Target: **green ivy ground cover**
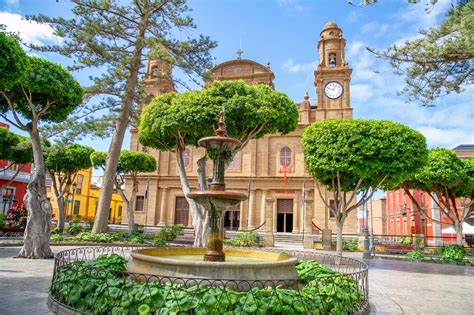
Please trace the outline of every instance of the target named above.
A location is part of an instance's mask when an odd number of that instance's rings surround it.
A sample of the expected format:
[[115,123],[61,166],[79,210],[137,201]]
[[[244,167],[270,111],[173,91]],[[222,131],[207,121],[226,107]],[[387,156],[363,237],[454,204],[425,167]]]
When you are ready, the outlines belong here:
[[362,295],[355,280],[348,276],[342,275],[314,261],[298,262],[297,271],[300,279],[299,290],[293,290],[280,287],[255,288],[245,292],[239,292],[229,288],[195,285],[187,288],[182,285],[153,281],[147,283],[131,281],[125,272],[126,259],[115,254],[103,256],[91,261],[77,261],[59,268],[50,291],[58,301],[86,313],[99,314],[204,314],[323,314],[331,313],[340,314],[348,313],[362,303]]

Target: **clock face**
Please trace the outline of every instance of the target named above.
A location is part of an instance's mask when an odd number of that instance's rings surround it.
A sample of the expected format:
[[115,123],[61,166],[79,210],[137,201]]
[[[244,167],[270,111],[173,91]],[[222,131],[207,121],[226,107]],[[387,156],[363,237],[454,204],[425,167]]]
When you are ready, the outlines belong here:
[[325,94],[328,98],[332,99],[336,99],[340,97],[343,93],[343,88],[341,84],[335,81],[334,81],[327,83],[324,89]]

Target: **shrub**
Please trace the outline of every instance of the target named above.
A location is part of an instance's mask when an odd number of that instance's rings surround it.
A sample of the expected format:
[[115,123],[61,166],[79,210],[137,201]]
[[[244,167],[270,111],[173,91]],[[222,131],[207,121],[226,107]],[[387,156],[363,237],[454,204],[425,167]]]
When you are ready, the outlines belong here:
[[114,239],[112,235],[110,234],[104,233],[100,233],[94,234],[88,231],[84,232],[81,232],[73,238],[74,241],[83,242],[105,243],[112,243]]
[[81,226],[80,227],[80,222],[81,222],[79,218],[74,218],[68,226],[64,228],[64,230],[67,234],[71,235],[75,235],[79,234],[83,230]]
[[409,251],[405,256],[406,259],[419,260],[423,259],[424,258],[424,254],[422,252],[418,251]]
[[237,238],[233,239],[224,240],[224,244],[236,246],[239,246],[254,247],[259,245],[257,240],[258,238],[258,232],[254,231],[250,231],[252,232],[238,232],[237,234]]
[[350,241],[350,242],[343,240],[343,248],[344,250],[353,251],[357,251],[358,249],[358,244],[359,240],[357,236]]
[[159,234],[161,238],[167,241],[171,241],[176,239],[178,235],[183,235],[184,233],[184,225],[180,224],[174,225],[175,226],[167,225],[166,224],[160,229]]
[[153,239],[152,244],[155,246],[162,246],[166,245],[166,241],[165,240],[161,238],[162,237],[158,235]]
[[399,243],[401,244],[399,245],[410,245],[411,243],[411,238],[408,236],[402,236],[400,239]]
[[24,229],[26,227],[27,219],[27,212],[26,207],[22,204],[18,206],[11,206],[9,210],[5,219],[9,224],[11,227],[22,228]]
[[451,245],[443,246],[442,249],[442,259],[454,261],[462,261],[464,258],[465,254],[465,250],[463,246],[461,245],[453,244]]
[[0,229],[4,227],[5,225],[4,214],[2,211],[0,214]]
[[62,234],[60,229],[58,228],[60,227],[56,227],[51,231],[51,235],[58,235]]
[[50,238],[50,242],[53,243],[59,243],[64,241],[65,239],[65,237],[63,235],[59,234],[52,234]]

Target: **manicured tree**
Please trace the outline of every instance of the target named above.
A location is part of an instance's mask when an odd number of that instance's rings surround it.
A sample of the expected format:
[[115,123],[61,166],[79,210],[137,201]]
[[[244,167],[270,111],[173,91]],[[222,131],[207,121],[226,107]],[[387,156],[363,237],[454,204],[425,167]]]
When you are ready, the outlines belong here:
[[[18,256],[28,258],[52,258],[52,252],[49,245],[51,218],[51,205],[47,198],[45,178],[46,174],[42,145],[38,129],[40,122],[56,122],[66,119],[67,115],[82,102],[82,90],[78,82],[62,67],[46,60],[34,57],[29,57],[20,53],[21,49],[16,38],[0,31],[0,63],[2,76],[0,78],[0,111],[2,117],[18,128],[28,133],[31,139],[35,167],[32,181],[28,184],[27,193],[24,200],[28,211],[28,220],[24,236],[24,245]],[[10,64],[16,62],[20,64],[27,64],[24,72],[11,73],[12,69],[21,69]]]
[[[416,209],[428,219],[434,222],[444,225],[452,226],[456,232],[457,236],[457,244],[462,245],[463,243],[462,236],[463,222],[470,217],[473,212],[474,182],[474,166],[471,159],[464,161],[457,157],[453,151],[445,149],[430,149],[428,157],[428,162],[414,174],[409,178],[402,182],[400,186],[410,198]],[[412,189],[421,190],[429,195],[436,206],[446,217],[447,221],[435,219],[414,197]],[[462,197],[461,201],[455,200]]]
[[[201,36],[194,38],[190,35],[196,27],[191,17],[186,14],[190,11],[184,0],[175,1],[167,0],[160,1],[140,0],[133,1],[103,0],[86,1],[82,0],[73,0],[72,19],[47,17],[43,15],[28,17],[40,23],[47,23],[64,39],[59,46],[41,46],[35,48],[41,51],[56,52],[74,59],[74,69],[94,68],[101,73],[92,78],[94,83],[86,92],[91,95],[99,95],[107,100],[102,103],[110,110],[105,116],[87,120],[82,120],[78,117],[60,127],[66,130],[70,129],[75,130],[84,127],[93,131],[104,129],[112,134],[104,175],[104,185],[101,190],[97,211],[93,228],[94,233],[106,232],[110,205],[120,152],[126,130],[133,121],[136,104],[149,95],[142,95],[139,82],[146,69],[144,62],[147,58],[160,59],[180,70],[191,81],[196,73],[200,77],[211,65],[211,57],[209,51],[217,45],[207,37]],[[172,80],[171,73],[166,73],[167,77]],[[182,79],[179,83],[186,84]]]
[[[136,198],[138,190],[138,177],[139,173],[148,172],[152,172],[156,170],[157,165],[155,158],[150,154],[142,152],[121,150],[115,181],[115,185],[117,190],[121,196],[125,205],[128,219],[128,227],[130,233],[136,230],[136,226],[134,220],[134,214],[136,203]],[[105,152],[95,152],[89,157],[94,167],[99,167],[103,169],[105,168],[107,153]],[[129,177],[131,180],[131,193],[128,197],[122,188],[125,183],[125,177]]]
[[[389,185],[411,175],[425,162],[427,155],[425,139],[420,133],[401,124],[389,121],[363,120],[346,120],[338,119],[324,121],[315,123],[305,128],[302,138],[305,162],[308,170],[315,178],[317,189],[322,200],[334,215],[336,220],[337,246],[337,256],[342,257],[342,233],[344,221],[350,213],[368,201],[378,188]],[[323,194],[320,184],[324,185],[327,190],[331,191],[333,196],[328,198]],[[334,200],[334,205],[331,205],[330,199]],[[360,199],[356,200],[359,192]]]
[[61,144],[57,144],[46,150],[45,157],[45,164],[51,178],[54,192],[58,206],[58,227],[61,233],[63,233],[65,217],[65,205],[64,198],[76,178],[78,171],[90,168],[91,166],[90,155],[95,151],[90,147],[77,144],[73,144],[65,146]]
[[[242,149],[251,139],[260,138],[267,134],[281,133],[285,134],[291,132],[297,127],[298,117],[298,110],[294,102],[289,99],[285,94],[275,91],[268,86],[259,84],[253,85],[246,84],[242,81],[215,81],[207,88],[201,91],[194,91],[181,94],[169,93],[154,99],[151,104],[147,106],[142,114],[139,130],[139,140],[143,145],[155,148],[162,151],[173,151],[176,156],[180,179],[185,197],[191,191],[183,160],[182,153],[188,145],[197,147],[197,142],[200,138],[213,135],[219,119],[219,113],[224,107],[225,113],[226,130],[229,136],[240,139],[243,143]],[[191,209],[195,234],[194,246],[204,246],[208,230],[205,211],[192,200],[186,197]],[[201,190],[207,190],[205,169],[207,157],[203,156],[198,162],[198,183]],[[229,156],[228,161],[232,160],[233,156]]]

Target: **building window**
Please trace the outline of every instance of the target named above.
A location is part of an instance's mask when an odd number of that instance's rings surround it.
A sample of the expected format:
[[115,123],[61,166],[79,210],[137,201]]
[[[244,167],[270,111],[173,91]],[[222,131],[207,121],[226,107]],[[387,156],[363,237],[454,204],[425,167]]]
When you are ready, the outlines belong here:
[[135,211],[143,211],[144,209],[144,196],[136,196],[136,200]]
[[157,77],[158,75],[158,68],[157,66],[153,66],[151,71],[152,75],[152,77]]
[[240,156],[240,152],[239,152],[235,154],[231,162],[228,166],[228,169],[236,169],[240,168],[240,160],[241,162]]
[[182,151],[182,156],[184,167],[188,167],[190,165],[191,159],[191,151],[188,149],[184,149],[186,150]]
[[83,180],[84,176],[82,175],[78,175],[77,178],[77,184],[76,193],[78,194],[82,194],[82,188]]
[[74,215],[78,215],[80,212],[80,202],[79,200],[75,200],[74,202],[74,206],[73,213]]
[[288,167],[291,165],[292,159],[292,155],[291,157],[292,152],[290,148],[288,147],[283,147],[280,151],[280,165],[284,167]]
[[[336,210],[337,211],[335,202],[334,200],[330,200],[329,203],[330,207],[329,212],[329,217],[331,218],[335,218],[335,217],[334,212],[335,212]],[[333,209],[332,211],[331,209],[332,209]],[[333,213],[333,210],[334,210],[334,211]]]

